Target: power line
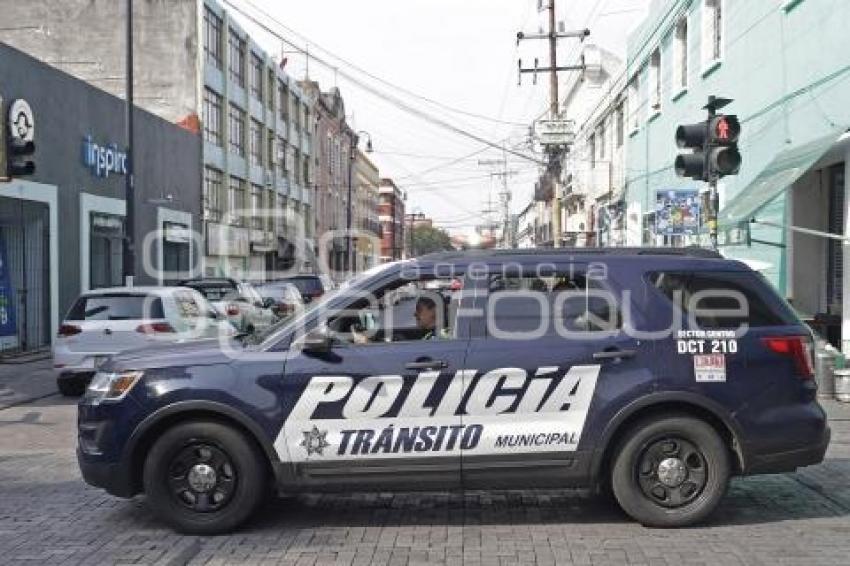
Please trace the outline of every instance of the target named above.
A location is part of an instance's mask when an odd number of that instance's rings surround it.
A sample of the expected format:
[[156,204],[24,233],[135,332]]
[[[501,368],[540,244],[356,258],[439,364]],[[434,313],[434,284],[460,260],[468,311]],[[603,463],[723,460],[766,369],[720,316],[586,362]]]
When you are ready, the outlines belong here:
[[[388,81],[369,72],[314,42],[302,34],[280,22],[264,10],[249,0],[243,0],[255,10],[285,30],[330,56],[354,70],[372,79],[407,95],[442,108],[451,112],[504,125],[525,126],[523,123],[508,121],[479,114],[450,106],[425,96],[420,95]],[[318,60],[315,55],[287,41],[292,47],[309,57]],[[228,4],[232,6],[230,0],[224,0]],[[243,12],[239,12],[247,17]]]

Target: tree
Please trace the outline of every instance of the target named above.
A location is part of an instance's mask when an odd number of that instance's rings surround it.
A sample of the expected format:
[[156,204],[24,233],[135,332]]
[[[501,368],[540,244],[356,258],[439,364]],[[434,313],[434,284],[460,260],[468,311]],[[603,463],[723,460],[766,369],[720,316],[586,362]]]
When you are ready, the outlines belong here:
[[429,253],[454,249],[449,234],[444,230],[425,225],[420,225],[413,229],[411,246],[412,248],[412,255],[415,257]]

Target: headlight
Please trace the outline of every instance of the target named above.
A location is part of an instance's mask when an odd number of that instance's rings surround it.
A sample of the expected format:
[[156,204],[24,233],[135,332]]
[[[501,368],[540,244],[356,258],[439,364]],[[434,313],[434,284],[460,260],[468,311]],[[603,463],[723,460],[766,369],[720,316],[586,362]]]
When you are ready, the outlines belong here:
[[115,401],[123,399],[126,395],[139,380],[143,376],[143,371],[124,371],[122,372],[99,372],[95,374],[86,392],[86,400],[90,401],[96,404],[102,401],[110,400]]

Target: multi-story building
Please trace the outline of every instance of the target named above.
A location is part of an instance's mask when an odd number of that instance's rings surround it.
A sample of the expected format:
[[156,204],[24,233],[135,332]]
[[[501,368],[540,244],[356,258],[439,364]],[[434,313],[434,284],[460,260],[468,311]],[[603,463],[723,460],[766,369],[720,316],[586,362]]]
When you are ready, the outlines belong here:
[[[16,101],[25,101],[31,110],[35,148],[35,171],[31,175],[0,180],[0,350],[30,350],[50,346],[62,319],[81,292],[97,288],[123,285],[124,241],[128,228],[125,192],[130,157],[136,196],[133,228],[136,254],[134,283],[145,285],[167,283],[196,274],[197,259],[204,252],[192,236],[200,224],[201,138],[159,117],[139,109],[134,112],[136,154],[127,153],[124,101],[0,42],[0,114],[5,115]],[[0,143],[7,128],[0,127]]]
[[[685,244],[687,238],[664,242],[655,220],[657,196],[675,190],[705,191],[704,184],[676,177],[673,166],[677,149],[673,140],[677,125],[703,121],[709,94],[734,99],[722,112],[738,115],[743,128],[739,146],[744,160],[739,175],[722,178],[718,186],[720,198],[720,250],[725,255],[743,260],[760,269],[806,318],[816,319],[834,343],[842,339],[844,352],[850,352],[850,277],[844,277],[844,265],[850,264],[850,248],[835,237],[849,237],[850,175],[850,140],[846,134],[850,121],[850,73],[846,54],[850,49],[850,37],[846,29],[850,16],[850,3],[803,0],[756,2],[749,0],[656,0],[645,23],[629,38],[627,64],[628,98],[626,195],[628,231],[633,239],[642,232],[643,243]],[[704,232],[692,241],[708,242]]]
[[378,219],[378,194],[380,182],[380,177],[378,168],[368,157],[365,153],[357,149],[355,153],[355,199],[353,215],[353,226],[357,229],[353,271],[361,271],[367,269],[377,264],[380,253],[380,246],[381,228]]
[[[293,263],[293,252],[305,258],[312,246],[303,244],[312,237],[311,150],[311,111],[297,85],[277,65],[216,0],[160,0],[134,3],[134,100],[137,105],[202,136],[203,202],[205,247],[202,270],[209,275],[227,274],[241,277],[264,278],[269,270]],[[44,14],[50,14],[46,33],[22,33],[13,28],[0,32],[0,38],[28,53],[117,96],[125,96],[125,26],[125,3],[108,0],[35,0],[23,3],[12,0],[0,0],[0,8],[5,18],[23,25],[44,23]],[[309,270],[309,259],[296,265]]]
[[319,84],[314,81],[301,81],[300,86],[315,117],[313,128],[315,143],[314,165],[315,169],[315,231],[318,256],[324,260],[328,268],[340,279],[344,277],[348,269],[346,257],[348,243],[346,231],[348,226],[349,188],[353,189],[354,152],[359,138],[346,121],[344,101],[338,88],[334,87],[327,92],[322,92]]
[[625,174],[624,93],[623,62],[616,55],[596,45],[586,45],[582,52],[586,67],[583,73],[575,75],[568,84],[562,104],[564,113],[574,125],[575,142],[565,155],[561,219],[564,245],[571,246],[620,245],[623,239],[622,202]]
[[381,178],[378,194],[378,219],[381,225],[381,246],[380,259],[382,263],[406,258],[405,227],[405,198],[402,192],[390,178]]

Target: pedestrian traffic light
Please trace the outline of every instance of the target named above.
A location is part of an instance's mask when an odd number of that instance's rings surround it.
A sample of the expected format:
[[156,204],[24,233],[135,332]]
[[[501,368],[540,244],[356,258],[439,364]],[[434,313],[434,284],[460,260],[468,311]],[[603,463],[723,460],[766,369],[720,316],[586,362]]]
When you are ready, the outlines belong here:
[[5,132],[4,139],[6,164],[5,165],[5,173],[8,178],[33,175],[36,167],[33,157],[35,151],[34,134],[34,121],[31,109],[27,102],[19,99],[11,103],[8,116],[8,131]]
[[676,143],[679,148],[692,149],[691,153],[680,154],[676,157],[674,168],[678,176],[709,182],[728,175],[734,175],[739,172],[742,160],[737,144],[741,130],[740,122],[735,115],[716,115],[703,122],[679,126],[676,131]]

